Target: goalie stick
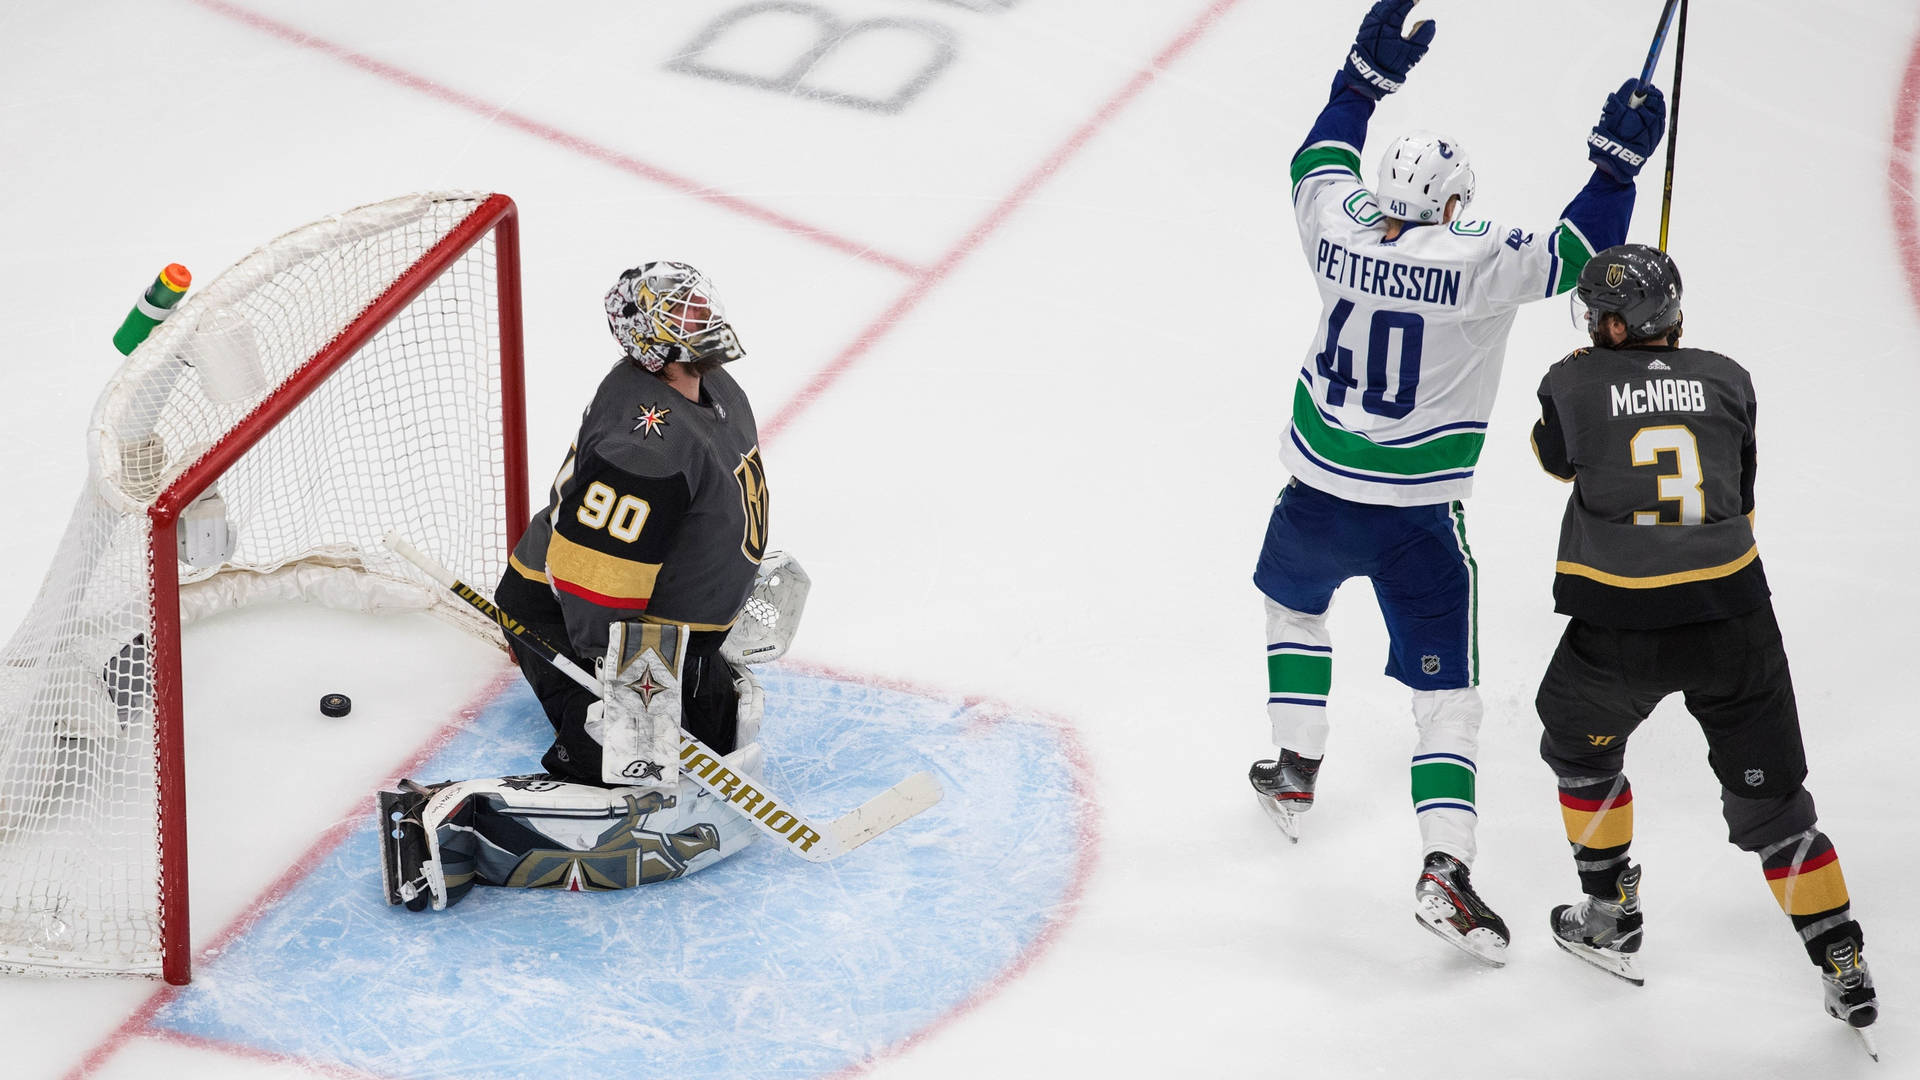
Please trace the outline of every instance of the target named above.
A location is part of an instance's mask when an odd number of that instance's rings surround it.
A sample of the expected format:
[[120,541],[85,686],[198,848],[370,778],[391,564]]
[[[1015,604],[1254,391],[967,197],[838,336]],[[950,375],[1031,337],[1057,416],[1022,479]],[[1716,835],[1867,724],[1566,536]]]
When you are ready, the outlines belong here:
[[[836,819],[816,824],[793,812],[758,779],[724,762],[719,755],[683,729],[681,733],[680,768],[685,775],[701,788],[722,799],[760,831],[783,842],[783,849],[814,863],[834,860],[939,802],[945,793],[936,778],[927,770],[913,774]],[[487,596],[462,581],[399,534],[391,531],[384,540],[388,547],[588,691],[600,695],[598,681],[556,647],[497,607]]]

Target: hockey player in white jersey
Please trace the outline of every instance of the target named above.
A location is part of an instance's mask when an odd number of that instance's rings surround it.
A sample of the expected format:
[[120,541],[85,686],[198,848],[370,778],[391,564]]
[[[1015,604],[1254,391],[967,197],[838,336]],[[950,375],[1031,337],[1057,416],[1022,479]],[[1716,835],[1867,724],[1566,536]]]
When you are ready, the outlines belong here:
[[1520,305],[1564,293],[1596,252],[1624,240],[1635,200],[1634,178],[1665,130],[1665,102],[1660,90],[1631,78],[1609,97],[1587,143],[1594,174],[1555,220],[1516,227],[1468,216],[1476,178],[1461,142],[1428,132],[1402,136],[1387,147],[1373,189],[1361,180],[1360,155],[1375,102],[1400,87],[1436,35],[1432,20],[1406,26],[1416,0],[1378,0],[1368,11],[1325,105],[1292,162],[1293,201],[1302,247],[1324,303],[1292,395],[1281,457],[1293,476],[1275,504],[1254,577],[1267,605],[1269,714],[1278,757],[1254,763],[1249,776],[1264,809],[1296,841],[1300,814],[1311,806],[1328,739],[1332,649],[1325,620],[1335,589],[1352,576],[1370,579],[1390,637],[1386,673],[1410,687],[1417,733],[1411,765],[1412,798],[1424,849],[1415,890],[1415,914],[1422,925],[1486,963],[1502,965],[1509,935],[1504,922],[1475,894],[1468,873],[1476,854],[1475,764],[1482,705],[1477,691],[1476,568],[1466,540],[1461,499],[1468,495],[1499,381],[1507,336]]

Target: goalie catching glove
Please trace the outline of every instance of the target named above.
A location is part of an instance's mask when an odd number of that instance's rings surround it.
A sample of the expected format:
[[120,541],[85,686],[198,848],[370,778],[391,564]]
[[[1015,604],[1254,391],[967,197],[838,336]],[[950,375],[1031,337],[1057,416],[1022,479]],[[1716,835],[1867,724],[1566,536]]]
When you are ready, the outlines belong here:
[[721,647],[721,654],[735,665],[765,663],[777,659],[788,649],[797,631],[811,583],[810,578],[792,554],[782,551],[767,552],[757,568],[755,582],[747,600]]

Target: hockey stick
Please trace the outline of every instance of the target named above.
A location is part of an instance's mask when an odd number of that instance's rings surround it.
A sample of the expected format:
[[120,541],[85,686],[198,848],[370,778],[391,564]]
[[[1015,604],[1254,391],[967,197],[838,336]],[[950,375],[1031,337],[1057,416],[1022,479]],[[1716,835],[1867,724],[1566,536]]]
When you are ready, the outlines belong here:
[[[1643,84],[1649,83],[1653,75],[1676,9],[1682,0],[1666,0],[1639,81]],[[1645,100],[1646,94],[1633,94],[1629,101],[1630,107],[1638,109]]]
[[1690,0],[1681,0],[1678,19],[1679,24],[1676,45],[1671,113],[1667,135],[1667,147],[1659,238],[1659,247],[1663,252],[1667,250],[1679,124],[1687,17]]
[[[719,755],[683,729],[681,733],[680,765],[682,773],[700,787],[723,800],[761,832],[785,842],[785,850],[814,863],[834,860],[939,802],[945,793],[936,778],[926,770],[912,775],[836,819],[816,825],[787,808],[761,781],[724,762]],[[390,531],[385,538],[386,546],[434,580],[595,696],[600,696],[598,681],[556,647],[497,607],[488,597],[462,581],[399,534]]]

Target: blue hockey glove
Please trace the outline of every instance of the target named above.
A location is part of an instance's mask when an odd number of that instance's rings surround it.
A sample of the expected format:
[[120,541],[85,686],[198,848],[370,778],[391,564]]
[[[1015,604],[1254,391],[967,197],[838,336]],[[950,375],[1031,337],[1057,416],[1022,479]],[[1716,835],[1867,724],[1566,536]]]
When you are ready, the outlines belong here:
[[[1606,99],[1600,119],[1588,136],[1589,158],[1600,168],[1620,181],[1632,181],[1662,139],[1666,124],[1666,105],[1662,91],[1656,86],[1631,77]],[[1629,100],[1636,94],[1644,94],[1645,98],[1636,109]]]
[[1378,0],[1364,18],[1343,69],[1346,80],[1358,91],[1376,101],[1401,88],[1409,71],[1426,53],[1435,33],[1435,23],[1430,20],[1425,21],[1408,37],[1401,37],[1403,25],[1416,0]]

